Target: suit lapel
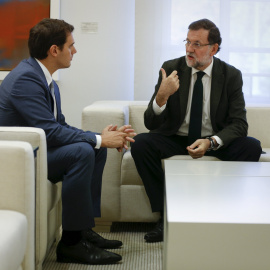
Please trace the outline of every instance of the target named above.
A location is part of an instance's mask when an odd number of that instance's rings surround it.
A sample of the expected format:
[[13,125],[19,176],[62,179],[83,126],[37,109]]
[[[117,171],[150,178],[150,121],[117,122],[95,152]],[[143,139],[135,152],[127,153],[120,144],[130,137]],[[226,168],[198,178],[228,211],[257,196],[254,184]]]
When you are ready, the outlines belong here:
[[214,57],[213,59],[214,59],[212,74],[211,90],[210,105],[210,112],[212,125],[214,130],[216,130],[215,119],[215,118],[220,101],[222,93],[224,80],[224,75],[222,71],[218,60]]
[[186,113],[187,105],[188,101],[189,91],[191,76],[191,68],[190,68],[186,66],[185,67],[178,71],[180,83],[179,95],[180,99],[180,114],[181,116],[180,123],[182,123],[185,117]]
[[57,122],[60,118],[61,110],[61,108],[60,94],[58,86],[53,80],[54,88],[55,98],[56,102],[57,114],[57,120],[56,118]]

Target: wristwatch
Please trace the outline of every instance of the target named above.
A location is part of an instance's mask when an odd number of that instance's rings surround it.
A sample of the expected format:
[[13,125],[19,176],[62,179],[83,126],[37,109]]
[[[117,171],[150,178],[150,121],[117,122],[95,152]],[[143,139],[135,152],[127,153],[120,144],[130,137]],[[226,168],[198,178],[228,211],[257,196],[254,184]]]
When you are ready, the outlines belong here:
[[215,144],[214,140],[210,137],[206,137],[206,140],[207,138],[210,142],[210,147],[206,150],[209,151],[210,151],[214,149],[215,148]]

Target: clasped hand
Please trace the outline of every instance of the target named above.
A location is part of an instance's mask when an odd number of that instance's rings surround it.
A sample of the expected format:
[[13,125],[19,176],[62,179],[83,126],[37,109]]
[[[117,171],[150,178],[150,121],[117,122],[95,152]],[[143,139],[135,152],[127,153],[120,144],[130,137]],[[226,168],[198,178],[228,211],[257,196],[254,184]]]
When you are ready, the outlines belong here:
[[132,137],[136,135],[136,134],[132,128],[131,125],[125,125],[117,129],[117,125],[109,125],[105,128],[104,128],[101,134],[102,141],[101,143],[101,147],[114,148],[115,148],[120,152],[121,152],[123,148],[128,149],[127,142],[135,142],[135,141]]
[[200,158],[204,156],[205,153],[210,146],[210,141],[207,139],[198,139],[192,144],[186,148],[190,156],[194,159]]

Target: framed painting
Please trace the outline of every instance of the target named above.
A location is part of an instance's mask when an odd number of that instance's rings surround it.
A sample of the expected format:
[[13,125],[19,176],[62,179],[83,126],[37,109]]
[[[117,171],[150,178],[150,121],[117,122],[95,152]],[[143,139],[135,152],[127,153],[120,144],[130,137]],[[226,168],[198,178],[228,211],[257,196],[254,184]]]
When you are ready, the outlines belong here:
[[29,35],[29,30],[37,23],[44,18],[59,18],[60,12],[60,0],[0,0],[0,16],[1,20],[0,29],[0,80],[3,80],[10,70],[12,70],[21,60],[29,57],[28,46],[27,44]]

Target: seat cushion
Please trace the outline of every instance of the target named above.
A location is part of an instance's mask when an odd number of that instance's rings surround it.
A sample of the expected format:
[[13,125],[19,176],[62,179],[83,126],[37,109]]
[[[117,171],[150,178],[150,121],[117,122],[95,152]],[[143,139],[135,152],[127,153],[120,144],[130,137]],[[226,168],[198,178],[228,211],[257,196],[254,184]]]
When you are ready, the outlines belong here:
[[132,158],[130,150],[128,150],[123,156],[122,162],[121,165],[121,185],[143,185],[143,183],[137,171],[133,158]]
[[197,159],[193,159],[191,156],[187,155],[176,155],[174,156],[173,156],[169,158],[166,159],[171,160],[189,160],[204,161],[218,161],[219,159],[215,157],[209,156],[204,156],[201,158]]
[[[132,158],[130,150],[128,150],[123,156],[122,162],[121,165],[121,184],[124,185],[143,185],[143,183],[137,171],[133,158]],[[188,155],[177,155],[169,158],[167,159],[187,160],[192,160],[192,157]],[[209,156],[205,156],[201,158],[195,160],[199,161],[203,160],[216,161],[220,159],[213,157]]]
[[[137,171],[133,158],[132,158],[130,150],[128,150],[123,156],[123,157],[121,165],[121,185],[143,185],[143,183]],[[262,154],[259,161],[262,162],[270,162],[270,148],[263,148],[264,154]],[[181,160],[192,160],[192,157],[188,155],[178,155],[168,158],[168,160],[172,159]],[[219,159],[215,157],[209,156],[205,156],[199,159],[196,159],[196,161],[206,161],[204,160],[213,161],[218,161]],[[164,161],[163,159],[162,162]]]
[[20,266],[23,261],[26,250],[27,240],[27,221],[26,216],[18,212],[6,210],[0,210],[0,259],[1,269],[15,270],[19,269]]
[[262,162],[270,162],[270,148],[263,148],[264,153],[262,153],[259,161]]

